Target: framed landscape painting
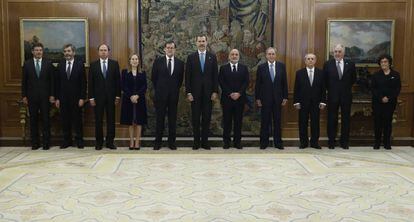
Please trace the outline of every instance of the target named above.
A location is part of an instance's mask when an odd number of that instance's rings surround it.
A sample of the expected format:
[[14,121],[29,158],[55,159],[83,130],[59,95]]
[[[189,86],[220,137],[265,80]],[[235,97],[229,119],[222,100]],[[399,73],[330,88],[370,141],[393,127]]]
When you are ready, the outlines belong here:
[[21,56],[21,64],[23,65],[24,61],[32,57],[31,48],[32,44],[38,42],[42,43],[44,46],[44,57],[50,59],[55,64],[59,62],[63,57],[63,45],[71,43],[76,47],[76,57],[84,61],[85,65],[89,67],[89,49],[88,26],[88,20],[85,18],[20,18],[20,34]]
[[376,59],[383,54],[388,54],[393,56],[394,34],[395,21],[390,19],[367,19],[362,20],[348,19],[328,19],[327,24],[327,28],[326,59],[333,58],[333,47],[337,44],[341,44],[345,46],[345,58],[349,59],[355,62],[357,67],[377,67],[378,65]]

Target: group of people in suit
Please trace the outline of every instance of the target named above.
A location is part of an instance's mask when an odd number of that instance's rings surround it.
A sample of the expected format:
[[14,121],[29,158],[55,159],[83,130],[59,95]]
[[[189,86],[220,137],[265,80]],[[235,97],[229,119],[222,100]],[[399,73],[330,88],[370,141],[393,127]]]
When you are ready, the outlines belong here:
[[[87,87],[84,63],[75,58],[75,47],[69,43],[63,47],[64,59],[55,70],[51,62],[43,57],[43,44],[35,43],[32,47],[33,58],[26,61],[23,66],[22,91],[23,102],[29,106],[32,149],[40,148],[38,126],[39,112],[42,120],[43,149],[49,149],[50,140],[49,111],[51,102],[59,108],[62,121],[63,141],[61,148],[66,148],[73,145],[72,129],[75,133],[75,141],[78,148],[84,148],[82,118],[83,108],[88,101],[94,109],[95,123],[96,150],[101,150],[104,144],[103,127],[103,117],[106,116],[106,131],[105,146],[110,149],[117,149],[114,143],[115,133],[115,106],[122,101],[120,124],[129,125],[130,150],[140,150],[140,139],[143,125],[147,124],[147,111],[146,104],[147,80],[146,73],[141,68],[139,56],[135,53],[129,57],[129,68],[123,70],[121,75],[118,62],[109,58],[110,49],[107,44],[98,45],[98,59],[90,64]],[[164,44],[164,55],[155,59],[152,69],[151,78],[154,88],[154,104],[156,111],[156,132],[153,150],[161,150],[166,116],[168,120],[168,147],[173,150],[177,149],[176,140],[177,109],[181,85],[185,84],[186,99],[191,103],[193,135],[193,150],[202,149],[211,149],[208,141],[213,102],[218,98],[219,86],[221,90],[221,102],[223,113],[223,148],[228,150],[231,146],[241,150],[243,112],[246,101],[246,90],[250,81],[248,67],[240,63],[240,52],[236,49],[230,50],[227,64],[218,67],[216,56],[207,50],[207,36],[199,34],[196,38],[197,51],[189,55],[185,63],[175,56],[177,44],[171,40]],[[352,100],[352,86],[356,80],[355,64],[351,61],[344,59],[345,47],[339,44],[334,47],[334,58],[326,61],[322,70],[315,67],[317,59],[314,53],[305,54],[305,67],[296,72],[293,104],[299,115],[299,126],[300,148],[312,147],[321,150],[319,143],[320,125],[320,111],[327,107],[328,113],[327,133],[329,149],[335,149],[338,120],[338,111],[341,110],[341,127],[340,146],[345,149],[349,148],[350,115]],[[277,50],[270,46],[266,51],[266,62],[258,66],[256,76],[255,101],[261,115],[260,136],[260,149],[266,149],[269,145],[269,135],[273,133],[273,147],[284,150],[281,132],[281,113],[288,100],[288,89],[286,68],[284,64],[276,60]],[[373,105],[375,124],[375,149],[379,148],[383,134],[384,147],[390,150],[391,123],[401,85],[398,73],[391,68],[392,58],[386,55],[379,58],[380,71],[376,72],[372,77]],[[308,129],[310,119],[311,136],[309,142]],[[230,138],[233,129],[233,142]],[[88,100],[86,94],[88,87]]]

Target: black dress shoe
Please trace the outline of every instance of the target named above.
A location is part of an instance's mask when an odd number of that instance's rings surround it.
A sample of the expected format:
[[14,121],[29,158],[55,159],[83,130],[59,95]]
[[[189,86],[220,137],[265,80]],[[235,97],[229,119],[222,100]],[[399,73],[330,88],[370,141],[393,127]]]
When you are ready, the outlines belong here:
[[129,149],[130,150],[135,150],[135,148],[130,146]]
[[113,150],[117,149],[117,147],[113,144],[107,144],[106,147]]
[[194,144],[192,148],[192,150],[198,150],[199,149],[199,145],[198,144]]
[[96,145],[95,148],[95,150],[102,150],[102,145]]
[[349,149],[349,146],[347,145],[342,145],[341,147],[344,149]]
[[276,144],[274,147],[278,149],[283,150],[284,148],[282,144]]
[[206,150],[211,150],[211,149],[210,145],[206,144],[201,147]]
[[267,148],[267,145],[260,145],[260,149],[262,149],[262,150]]
[[60,147],[60,149],[65,149],[69,147],[71,145],[64,143],[66,144],[62,144]]
[[321,149],[321,146],[318,144],[313,144],[315,145],[311,145],[311,148],[317,149]]
[[306,144],[300,144],[299,149],[304,149],[308,147],[308,145]]
[[379,144],[375,144],[373,147],[374,150],[376,150],[380,149],[380,145]]
[[153,150],[160,150],[161,146],[159,145],[155,145],[153,148]]
[[49,150],[50,148],[48,144],[44,144],[46,145],[43,145],[43,150]]
[[77,148],[82,149],[84,149],[84,142],[82,141],[78,141],[77,144]]
[[229,149],[230,148],[230,144],[228,143],[224,143],[223,148],[224,149]]
[[328,148],[331,149],[335,149],[335,146],[333,145],[329,145]]
[[236,144],[233,146],[237,149],[243,149],[242,145],[240,144]]
[[387,150],[391,150],[393,148],[389,145],[385,145],[384,148]]
[[133,147],[133,150],[140,150],[140,147]]
[[39,144],[36,144],[32,145],[31,149],[33,150],[37,150],[41,147],[40,146]]
[[176,145],[172,144],[170,144],[169,147],[170,150],[177,150],[177,149]]

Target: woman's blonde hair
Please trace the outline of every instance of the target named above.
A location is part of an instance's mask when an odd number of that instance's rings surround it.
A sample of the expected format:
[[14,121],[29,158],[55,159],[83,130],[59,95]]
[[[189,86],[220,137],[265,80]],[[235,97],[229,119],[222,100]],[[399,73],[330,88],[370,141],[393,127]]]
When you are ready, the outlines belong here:
[[133,53],[129,56],[128,61],[128,68],[130,72],[132,69],[131,62],[130,62],[132,57],[135,55],[136,56],[137,56],[139,63],[137,68],[137,72],[141,72],[142,70],[142,66],[141,62],[140,57],[137,53]]

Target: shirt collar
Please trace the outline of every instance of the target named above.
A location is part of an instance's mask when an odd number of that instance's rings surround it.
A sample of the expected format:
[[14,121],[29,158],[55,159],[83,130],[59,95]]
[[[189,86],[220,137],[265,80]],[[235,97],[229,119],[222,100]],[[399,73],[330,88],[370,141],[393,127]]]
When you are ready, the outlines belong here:
[[100,63],[103,63],[104,60],[107,64],[108,62],[108,58],[104,59],[100,58]]
[[314,68],[315,70],[314,66],[313,68],[310,68],[306,67],[307,71],[307,72],[312,71],[314,72]]
[[68,64],[69,61],[72,65],[74,62],[74,58],[70,59],[72,60],[66,60],[66,64]]
[[269,67],[271,64],[273,64],[275,67],[276,61],[275,61],[272,63],[269,61],[268,62]]
[[170,60],[174,61],[174,56],[170,57],[168,57],[167,55],[165,56],[167,61],[169,60],[167,59],[172,59]]
[[198,50],[199,55],[200,54],[202,53],[206,54],[206,50],[204,51],[202,51]]
[[42,62],[42,58],[39,59],[33,58],[35,63],[38,59],[40,63]]
[[[340,64],[344,64],[344,60],[342,58],[340,61],[339,59]],[[337,60],[335,60],[337,64],[338,60]]]

